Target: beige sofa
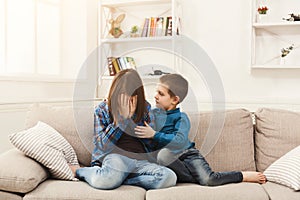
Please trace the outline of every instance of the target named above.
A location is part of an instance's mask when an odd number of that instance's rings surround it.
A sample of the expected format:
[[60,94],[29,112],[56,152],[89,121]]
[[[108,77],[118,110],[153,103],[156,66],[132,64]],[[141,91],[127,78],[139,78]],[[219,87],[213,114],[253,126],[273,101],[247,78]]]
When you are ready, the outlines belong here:
[[[147,191],[140,187],[128,186],[122,186],[114,190],[98,190],[91,187],[86,182],[76,181],[67,181],[51,179],[46,169],[38,163],[17,150],[13,149],[0,155],[0,200],[9,199],[13,200],[68,199],[113,199],[117,200],[128,199],[132,200],[189,199],[203,199],[208,200],[212,199],[247,200],[285,200],[300,200],[300,193],[285,186],[270,182],[265,184],[247,183],[230,184],[214,187],[207,187],[194,184],[182,183],[170,188]],[[287,152],[300,144],[300,114],[288,111],[264,108],[255,111],[255,121],[252,113],[245,109],[227,110],[225,114],[225,122],[216,144],[206,157],[212,168],[216,171],[241,170],[254,170],[263,171],[271,164]],[[88,165],[91,157],[89,150],[92,146],[85,147],[84,143],[91,140],[93,129],[92,119],[86,116],[92,116],[92,109],[79,109],[75,111],[69,107],[51,107],[44,105],[34,105],[27,115],[26,126],[30,127],[40,120],[52,126],[67,139],[76,151],[79,162],[83,165]],[[200,148],[210,125],[211,113],[190,114],[193,136],[198,148]],[[86,133],[84,137],[78,136],[77,132]],[[74,120],[74,116],[79,116],[79,120]],[[253,122],[257,123],[253,127]]]

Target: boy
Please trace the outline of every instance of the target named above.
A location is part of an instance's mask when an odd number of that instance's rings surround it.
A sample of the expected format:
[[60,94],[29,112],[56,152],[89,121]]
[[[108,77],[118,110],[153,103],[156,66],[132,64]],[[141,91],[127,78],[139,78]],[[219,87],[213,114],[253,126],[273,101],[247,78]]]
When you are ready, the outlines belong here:
[[249,171],[245,172],[236,171],[226,172],[213,172],[205,159],[195,147],[193,142],[189,141],[188,136],[190,128],[190,122],[188,117],[185,113],[181,112],[179,108],[176,108],[179,103],[183,101],[187,94],[188,90],[188,82],[180,74],[168,74],[160,77],[160,82],[157,88],[157,94],[155,95],[156,107],[158,108],[153,109],[154,123],[154,131],[146,122],[146,126],[137,126],[135,129],[135,134],[140,138],[152,138],[151,146],[152,150],[160,150],[157,156],[158,163],[167,166],[176,173],[178,182],[190,182],[208,186],[216,186],[230,183],[247,182],[266,183],[266,177],[260,172]]

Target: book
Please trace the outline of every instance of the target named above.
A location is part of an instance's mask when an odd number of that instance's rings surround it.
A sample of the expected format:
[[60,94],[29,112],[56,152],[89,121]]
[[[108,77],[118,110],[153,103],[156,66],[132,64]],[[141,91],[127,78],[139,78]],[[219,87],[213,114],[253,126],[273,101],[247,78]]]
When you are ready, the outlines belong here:
[[115,58],[111,57],[107,57],[107,65],[109,72],[109,74],[110,76],[114,76],[116,73],[116,71],[113,64],[113,59]]
[[127,68],[137,69],[136,68],[136,66],[135,61],[133,57],[126,57],[126,62],[127,60],[126,64]]
[[162,17],[157,17],[156,19],[156,23],[155,36],[161,36],[165,35],[163,33],[163,22],[164,18]]
[[122,70],[127,69],[125,58],[126,59],[125,57],[118,57],[117,60],[119,65],[121,69]]
[[112,57],[112,63],[114,67],[116,73],[117,73],[121,70],[119,66],[116,58],[114,57]]
[[172,20],[172,16],[168,16],[170,17],[167,17],[166,30],[166,31],[165,35],[168,36],[172,36],[172,25],[173,21]]
[[149,18],[145,18],[142,32],[141,37],[147,37],[148,35],[149,22]]
[[151,17],[150,20],[150,27],[149,36],[151,37],[155,36],[155,30],[156,18],[155,17]]

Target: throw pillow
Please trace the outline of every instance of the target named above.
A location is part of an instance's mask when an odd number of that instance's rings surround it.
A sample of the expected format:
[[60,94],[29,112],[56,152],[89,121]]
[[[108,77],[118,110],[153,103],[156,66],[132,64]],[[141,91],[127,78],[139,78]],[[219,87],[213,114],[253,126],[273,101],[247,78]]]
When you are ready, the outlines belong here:
[[[37,187],[41,183],[48,178],[49,174],[48,174],[46,169],[42,165],[15,148],[14,148],[6,152],[0,154],[0,191],[5,191],[23,193],[27,193],[31,191]],[[2,197],[0,193],[0,199],[7,199]],[[6,198],[9,199],[11,198]]]
[[77,157],[74,150],[70,144],[54,129],[45,123],[39,121],[36,126],[26,130],[10,135],[9,137],[12,144],[26,155],[34,159],[49,169],[49,171],[53,178],[61,179],[66,180],[78,180],[74,176],[68,164],[74,165],[78,165]]
[[295,190],[300,190],[300,145],[287,153],[283,156],[277,160],[266,169],[264,173],[268,181],[269,181],[284,185],[291,188]]

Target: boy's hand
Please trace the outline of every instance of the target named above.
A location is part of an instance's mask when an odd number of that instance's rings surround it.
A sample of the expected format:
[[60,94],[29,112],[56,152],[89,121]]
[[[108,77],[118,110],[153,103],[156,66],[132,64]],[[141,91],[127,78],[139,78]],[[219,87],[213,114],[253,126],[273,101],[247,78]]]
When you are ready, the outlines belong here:
[[135,129],[135,133],[138,138],[153,138],[155,134],[155,132],[145,121],[145,125],[147,126],[137,126]]

